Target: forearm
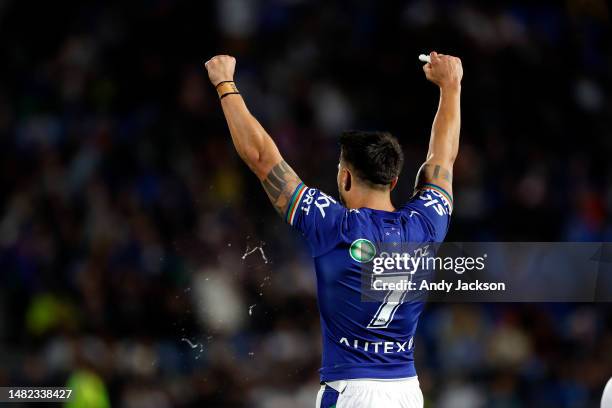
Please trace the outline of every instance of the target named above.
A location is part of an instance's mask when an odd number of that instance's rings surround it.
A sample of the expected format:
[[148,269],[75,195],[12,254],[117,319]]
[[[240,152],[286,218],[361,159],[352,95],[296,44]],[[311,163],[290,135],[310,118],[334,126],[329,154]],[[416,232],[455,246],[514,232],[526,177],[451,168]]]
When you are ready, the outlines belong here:
[[236,62],[234,57],[226,55],[217,55],[206,62],[205,66],[212,84],[216,87],[235,148],[239,155],[257,176],[260,180],[270,200],[278,213],[282,216],[286,214],[293,194],[302,181],[283,159],[273,140],[248,110],[244,101],[233,82],[234,72]]
[[430,139],[428,154],[425,162],[418,171],[415,186],[415,191],[428,184],[432,183],[441,188],[452,198],[452,170],[455,159],[458,153],[459,138],[460,130],[460,86],[452,87],[440,88],[440,98],[437,112],[434,119]]
[[267,175],[274,165],[282,160],[279,151],[271,137],[249,111],[243,99],[240,94],[230,94],[221,99],[221,104],[230,132],[233,143],[238,154],[258,177],[263,180]]
[[452,167],[458,152],[461,119],[460,118],[460,98],[461,88],[460,85],[455,87],[440,88],[440,98],[437,112],[433,123],[427,157],[427,162],[433,162]]

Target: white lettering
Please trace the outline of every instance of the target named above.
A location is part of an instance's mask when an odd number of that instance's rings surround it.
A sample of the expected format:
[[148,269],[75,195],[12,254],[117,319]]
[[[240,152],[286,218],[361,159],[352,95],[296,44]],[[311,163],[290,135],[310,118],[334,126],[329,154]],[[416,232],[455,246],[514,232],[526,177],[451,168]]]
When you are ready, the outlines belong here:
[[374,347],[373,353],[383,353],[385,354],[403,352],[408,352],[412,348],[413,342],[412,336],[409,341],[405,342],[394,342],[390,341],[380,342],[365,342],[361,343],[359,339],[352,339],[353,346],[351,347],[350,342],[346,337],[342,337],[339,343],[345,345],[346,347],[357,349],[361,349],[367,352],[370,351],[370,347],[371,343]]

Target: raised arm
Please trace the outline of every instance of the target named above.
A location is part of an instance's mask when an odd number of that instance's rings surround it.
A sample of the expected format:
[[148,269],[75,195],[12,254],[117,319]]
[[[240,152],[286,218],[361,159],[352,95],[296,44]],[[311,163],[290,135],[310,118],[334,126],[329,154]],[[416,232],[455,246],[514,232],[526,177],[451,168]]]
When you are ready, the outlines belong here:
[[419,170],[415,185],[416,192],[428,184],[432,184],[444,190],[452,200],[452,171],[455,159],[458,153],[460,126],[460,104],[461,82],[463,71],[460,58],[431,52],[430,57],[431,62],[426,64],[423,68],[427,79],[439,86],[440,94],[438,109],[433,123],[426,160]]
[[279,214],[284,217],[292,195],[301,180],[291,168],[283,159],[276,145],[270,136],[248,110],[233,81],[236,60],[232,56],[222,55],[217,55],[205,63],[210,80],[217,90],[225,117],[230,131],[233,143],[238,154],[260,180],[270,200]]

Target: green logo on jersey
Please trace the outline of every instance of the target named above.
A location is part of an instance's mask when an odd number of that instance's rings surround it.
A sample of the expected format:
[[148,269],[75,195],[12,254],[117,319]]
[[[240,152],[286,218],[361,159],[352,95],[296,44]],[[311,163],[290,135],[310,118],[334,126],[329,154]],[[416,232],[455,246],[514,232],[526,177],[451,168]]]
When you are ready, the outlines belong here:
[[375,257],[376,253],[376,249],[373,243],[366,239],[357,239],[350,245],[349,253],[352,259],[358,262],[362,263],[366,263],[370,261]]

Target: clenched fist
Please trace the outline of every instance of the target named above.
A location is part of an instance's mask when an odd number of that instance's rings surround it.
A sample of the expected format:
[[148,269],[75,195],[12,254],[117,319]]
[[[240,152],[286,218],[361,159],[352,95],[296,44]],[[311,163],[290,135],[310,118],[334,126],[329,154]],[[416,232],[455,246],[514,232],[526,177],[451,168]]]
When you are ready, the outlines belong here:
[[430,52],[430,62],[424,65],[423,68],[427,79],[442,88],[456,88],[460,86],[463,74],[463,70],[461,61],[458,57]]
[[210,80],[214,86],[218,85],[221,81],[233,81],[234,74],[236,62],[235,58],[227,55],[219,55],[215,56],[205,63],[205,68],[207,69],[208,75]]

